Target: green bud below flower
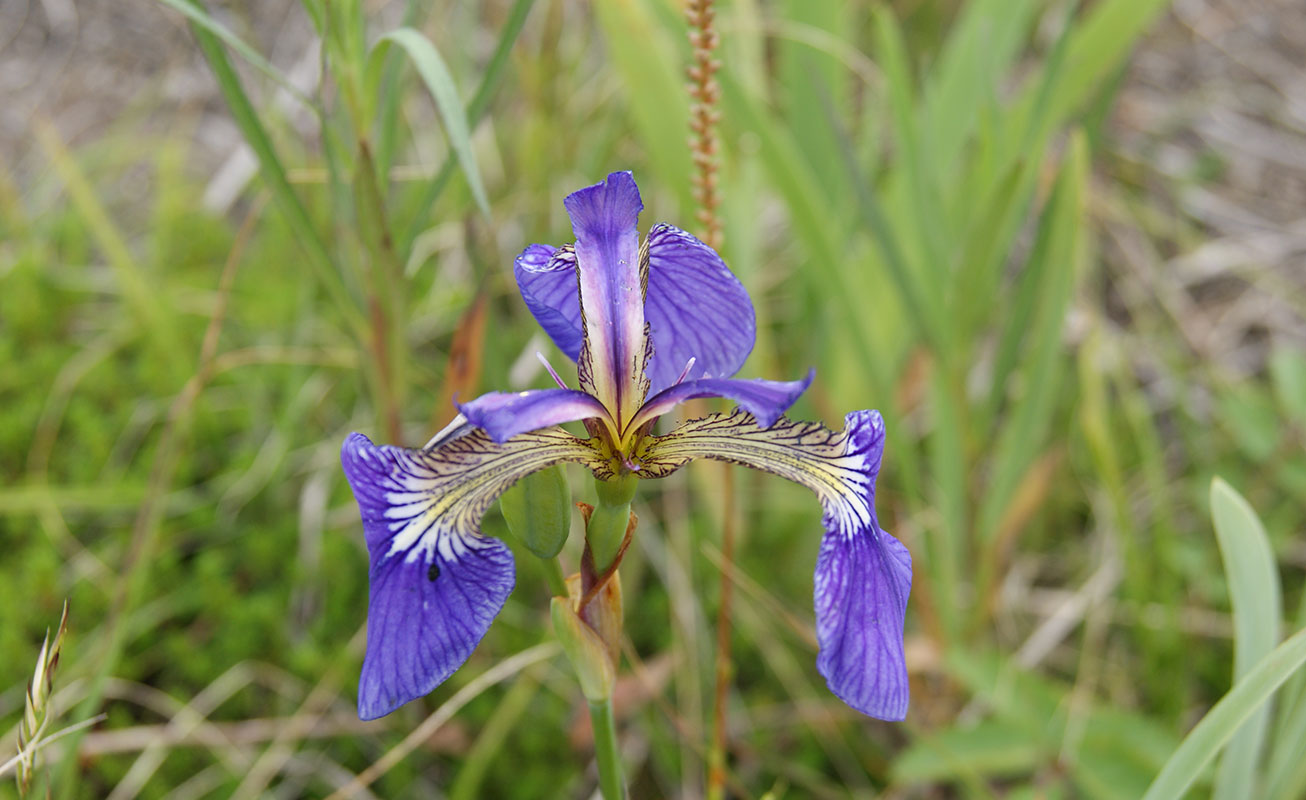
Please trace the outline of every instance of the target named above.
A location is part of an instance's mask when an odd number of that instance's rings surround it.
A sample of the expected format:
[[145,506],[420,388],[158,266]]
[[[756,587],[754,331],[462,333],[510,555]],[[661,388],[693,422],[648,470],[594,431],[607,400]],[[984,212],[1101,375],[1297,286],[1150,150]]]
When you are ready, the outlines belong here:
[[510,531],[531,553],[542,559],[552,559],[561,551],[568,537],[572,510],[570,489],[563,469],[559,464],[525,476],[500,497],[500,508]]

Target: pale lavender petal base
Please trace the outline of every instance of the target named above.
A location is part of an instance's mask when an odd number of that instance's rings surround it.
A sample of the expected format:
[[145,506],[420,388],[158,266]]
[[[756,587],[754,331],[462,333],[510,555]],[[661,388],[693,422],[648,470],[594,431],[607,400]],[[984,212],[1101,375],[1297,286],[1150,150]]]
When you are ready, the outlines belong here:
[[653,226],[648,235],[649,273],[645,312],[654,346],[653,357],[647,370],[650,381],[650,393],[655,394],[675,383],[691,357],[696,359],[687,379],[707,377],[730,378],[740,369],[754,346],[756,327],[753,306],[746,290],[714,250],[687,232],[664,223]]
[[761,427],[770,427],[797,399],[813,381],[815,372],[812,368],[803,380],[784,382],[759,379],[729,379],[707,378],[682,382],[664,390],[647,401],[637,417],[637,425],[668,412],[677,405],[689,399],[707,397],[723,397],[736,401],[741,408],[754,416]]
[[584,392],[568,389],[543,389],[514,393],[490,392],[469,402],[455,404],[471,425],[484,429],[494,441],[501,443],[519,434],[580,419],[605,417],[606,412],[602,405],[592,396]]
[[819,650],[817,666],[832,692],[855,710],[879,719],[902,720],[907,712],[909,691],[903,651],[904,616],[911,585],[911,559],[906,547],[872,523],[869,528],[850,533],[830,531],[823,538],[814,578],[814,596]]
[[403,552],[387,556],[383,548],[371,552],[367,648],[359,687],[358,712],[363,720],[375,719],[393,711],[401,705],[431,692],[467,660],[504,604],[516,581],[511,550],[499,540],[486,538],[468,539],[462,552],[449,559],[436,552],[429,562],[423,557],[410,561]]

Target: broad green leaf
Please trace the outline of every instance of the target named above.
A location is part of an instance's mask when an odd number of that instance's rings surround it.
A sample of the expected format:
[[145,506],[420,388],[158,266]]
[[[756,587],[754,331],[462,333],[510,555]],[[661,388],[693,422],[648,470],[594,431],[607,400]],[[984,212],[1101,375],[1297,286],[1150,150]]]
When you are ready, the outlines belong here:
[[1073,754],[1068,755],[1073,781],[1086,798],[1105,800],[1133,800],[1142,794],[1150,781],[1177,745],[1177,738],[1150,718],[1141,714],[1112,708],[1103,708],[1089,711],[1082,726],[1082,735]]
[[1253,462],[1261,462],[1269,458],[1281,442],[1282,419],[1263,385],[1238,383],[1225,387],[1218,396],[1221,421],[1231,432],[1237,445]]
[[1306,629],[1303,629],[1277,647],[1242,678],[1198,723],[1168,760],[1145,794],[1143,800],[1179,800],[1212,760],[1247,720],[1267,702],[1276,689],[1306,663]]
[[367,83],[369,95],[375,99],[382,79],[386,53],[390,44],[398,45],[409,57],[436,104],[452,149],[456,154],[474,198],[484,214],[489,214],[488,200],[471,146],[470,131],[463,105],[452,77],[434,44],[417,30],[410,28],[400,28],[383,35],[373,48],[367,63]]
[[[1234,680],[1239,680],[1276,645],[1280,637],[1281,600],[1278,576],[1270,543],[1257,515],[1244,498],[1223,480],[1216,478],[1211,484],[1210,501],[1214,526],[1228,581],[1233,611],[1235,649]],[[1213,797],[1217,800],[1235,800],[1254,796],[1255,778],[1269,713],[1264,707],[1252,716],[1234,738],[1221,761]]]
[[1094,4],[1075,26],[1075,33],[1067,55],[1067,68],[1053,99],[1053,119],[1062,119],[1087,102],[1103,80],[1107,79],[1130,52],[1138,38],[1169,4],[1169,0],[1105,0]]
[[953,26],[943,49],[926,82],[925,102],[922,109],[931,128],[929,139],[932,148],[928,155],[946,175],[955,169],[957,159],[974,130],[981,110],[996,101],[1002,83],[1007,80],[1014,60],[1025,42],[1035,13],[1043,4],[1040,0],[976,0],[962,6],[959,19]]
[[1012,777],[1028,775],[1042,762],[1049,759],[1045,741],[1033,737],[1025,730],[1010,723],[988,720],[967,729],[949,729],[917,739],[907,750],[894,757],[892,777],[895,783],[916,784],[971,778]]

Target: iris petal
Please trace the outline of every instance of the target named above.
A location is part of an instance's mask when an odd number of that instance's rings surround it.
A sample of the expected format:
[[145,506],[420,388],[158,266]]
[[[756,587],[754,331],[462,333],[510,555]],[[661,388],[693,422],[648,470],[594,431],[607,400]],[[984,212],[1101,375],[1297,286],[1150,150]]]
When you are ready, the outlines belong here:
[[561,461],[598,462],[589,444],[557,429],[518,436],[504,444],[495,444],[484,431],[475,430],[423,451],[376,445],[360,434],[350,434],[342,447],[342,465],[360,508],[370,563],[370,589],[367,649],[360,682],[359,713],[364,720],[379,717],[434,689],[468,658],[513,588],[515,577],[512,555],[503,543],[480,535],[479,521],[491,503],[521,477]]
[[649,274],[645,311],[654,345],[653,357],[648,367],[651,394],[673,385],[691,357],[696,361],[687,379],[706,377],[729,378],[740,369],[754,346],[756,329],[755,312],[747,291],[714,250],[691,234],[661,222],[651,229],[648,236]]
[[743,410],[753,415],[761,427],[769,427],[787,410],[808,387],[814,378],[815,371],[813,368],[803,380],[785,382],[756,379],[728,379],[706,378],[678,383],[649,399],[641,409],[631,424],[635,426],[668,412],[676,405],[692,398],[723,397],[736,401]]
[[537,321],[561,351],[574,361],[579,358],[583,341],[581,315],[575,268],[575,252],[570,246],[559,249],[540,244],[534,244],[525,249],[515,262],[514,271],[520,292],[526,304]]
[[648,387],[644,372],[647,345],[644,312],[644,275],[641,264],[637,223],[643,204],[630,172],[611,173],[605,181],[570,194],[564,202],[573,224],[579,290],[585,336],[579,363],[580,384],[606,406],[619,424],[629,419],[643,401]]
[[834,694],[858,711],[882,719],[903,719],[908,707],[908,683],[903,650],[903,627],[911,580],[911,563],[907,548],[879,527],[874,508],[875,484],[884,445],[884,423],[877,411],[859,411],[848,414],[843,432],[835,433],[818,424],[783,420],[764,428],[748,413],[740,411],[685,423],[666,436],[650,438],[635,454],[642,474],[659,478],[698,457],[737,463],[786,477],[813,490],[822,504],[825,532],[815,575],[814,595],[819,652],[817,666]]
[[[644,309],[654,347],[647,369],[653,394],[674,384],[687,362],[694,357],[694,366],[687,378],[715,377],[724,379],[737,373],[751,351],[756,333],[755,313],[746,290],[711,248],[687,232],[661,222],[652,228],[648,237],[649,275]],[[529,246],[516,260],[514,271],[521,294],[537,321],[563,353],[577,361],[583,338],[580,304],[575,275],[575,255],[570,246],[558,249],[538,244]]]
[[471,402],[457,404],[459,410],[471,424],[486,430],[494,441],[502,443],[519,434],[572,421],[589,418],[607,418],[607,412],[601,403],[587,393],[570,389],[542,389],[513,393],[493,392],[482,395]]

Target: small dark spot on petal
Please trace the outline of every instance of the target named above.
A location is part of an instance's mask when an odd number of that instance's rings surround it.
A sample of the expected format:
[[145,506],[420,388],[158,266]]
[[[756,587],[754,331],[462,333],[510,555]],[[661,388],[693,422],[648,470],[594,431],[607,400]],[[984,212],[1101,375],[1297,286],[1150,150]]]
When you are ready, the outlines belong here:
[[440,575],[439,563],[433,560],[428,568],[427,577],[430,582],[435,582]]

